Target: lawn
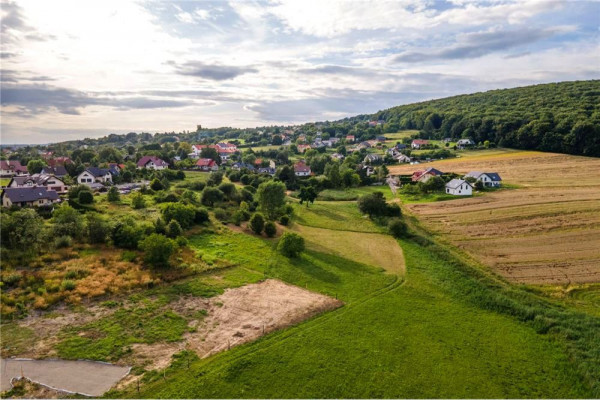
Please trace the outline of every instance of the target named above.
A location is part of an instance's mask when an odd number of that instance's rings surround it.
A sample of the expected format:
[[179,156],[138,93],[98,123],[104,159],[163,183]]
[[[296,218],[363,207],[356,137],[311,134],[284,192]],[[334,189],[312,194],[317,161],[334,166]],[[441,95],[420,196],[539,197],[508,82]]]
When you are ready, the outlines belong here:
[[413,135],[419,134],[419,130],[403,130],[405,131],[401,131],[393,133],[385,133],[384,136],[386,137],[387,141],[393,141],[393,145],[405,138],[409,137]]
[[362,216],[355,201],[336,201],[320,202],[318,201],[308,207],[296,203],[295,207],[296,221],[302,225],[310,226],[320,228],[361,232],[383,232],[385,228],[374,224],[367,216]]
[[0,186],[3,187],[7,186],[10,182],[11,178],[0,178]]
[[467,292],[460,295],[451,286],[468,287],[464,276],[457,276],[447,262],[413,242],[402,242],[407,261],[408,273],[405,284],[394,283],[344,307],[290,329],[272,334],[256,342],[241,346],[207,359],[194,362],[189,369],[173,366],[165,372],[166,380],[159,379],[143,387],[140,393],[133,390],[113,394],[117,396],[180,398],[263,398],[474,397],[516,398],[527,397],[580,397],[591,396],[565,355],[560,345],[512,318],[473,305]]
[[358,197],[378,191],[383,193],[387,200],[391,200],[395,197],[387,185],[380,186],[363,186],[355,188],[341,189],[326,189],[320,192],[316,201],[353,201],[358,199]]

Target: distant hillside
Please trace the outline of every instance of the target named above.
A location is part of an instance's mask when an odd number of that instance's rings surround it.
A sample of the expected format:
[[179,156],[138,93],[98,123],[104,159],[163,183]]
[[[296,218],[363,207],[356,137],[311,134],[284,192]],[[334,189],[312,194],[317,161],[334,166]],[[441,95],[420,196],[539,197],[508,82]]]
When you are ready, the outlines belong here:
[[391,108],[374,114],[371,118],[386,121],[385,131],[389,132],[401,129],[418,129],[422,131],[422,136],[429,138],[471,138],[478,142],[490,141],[500,146],[524,149],[530,149],[593,156],[600,156],[600,80],[590,80],[536,85],[511,89],[497,90],[467,95],[463,95]]

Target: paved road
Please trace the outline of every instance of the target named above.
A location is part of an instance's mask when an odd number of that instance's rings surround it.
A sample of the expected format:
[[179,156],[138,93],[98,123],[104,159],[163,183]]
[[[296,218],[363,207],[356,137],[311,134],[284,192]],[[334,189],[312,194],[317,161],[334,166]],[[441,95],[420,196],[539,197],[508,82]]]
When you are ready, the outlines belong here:
[[98,397],[110,389],[128,373],[131,368],[89,361],[41,360],[0,359],[0,391],[3,392],[11,388],[11,378],[21,377],[21,371],[26,378],[48,387],[60,390],[94,397]]

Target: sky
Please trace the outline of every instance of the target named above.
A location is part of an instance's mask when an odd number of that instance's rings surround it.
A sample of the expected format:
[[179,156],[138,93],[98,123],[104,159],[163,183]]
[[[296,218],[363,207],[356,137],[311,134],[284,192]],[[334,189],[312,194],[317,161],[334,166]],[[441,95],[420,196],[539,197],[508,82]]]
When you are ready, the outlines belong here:
[[467,93],[541,83],[600,78],[600,1],[568,1],[364,0],[168,1],[84,0],[1,0],[1,143],[46,143],[131,132],[176,132],[204,127],[254,127],[340,119],[348,116],[374,112],[397,105]]

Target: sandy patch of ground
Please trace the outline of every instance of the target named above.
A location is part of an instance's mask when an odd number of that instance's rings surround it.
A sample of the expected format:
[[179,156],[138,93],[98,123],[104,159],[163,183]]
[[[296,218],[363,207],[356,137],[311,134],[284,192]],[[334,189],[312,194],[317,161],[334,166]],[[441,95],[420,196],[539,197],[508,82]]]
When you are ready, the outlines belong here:
[[[227,290],[223,294],[210,299],[187,296],[169,304],[169,308],[181,315],[202,315],[206,309],[206,317],[190,320],[190,326],[196,330],[185,334],[183,342],[171,343],[141,344],[133,345],[131,354],[128,358],[133,364],[142,365],[148,370],[165,368],[171,363],[172,355],[183,350],[194,350],[200,358],[204,358],[228,349],[257,339],[264,334],[296,324],[320,313],[340,307],[343,303],[338,300],[272,279],[261,282]],[[124,386],[135,381],[135,377],[129,376],[118,385]]]

